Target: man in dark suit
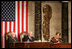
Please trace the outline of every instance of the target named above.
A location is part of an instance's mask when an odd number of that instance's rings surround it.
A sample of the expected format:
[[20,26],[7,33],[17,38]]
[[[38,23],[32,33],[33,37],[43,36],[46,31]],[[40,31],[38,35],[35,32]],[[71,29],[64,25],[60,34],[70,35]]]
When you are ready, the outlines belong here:
[[11,33],[11,35],[12,36],[8,35],[7,44],[8,49],[9,47],[9,43],[13,43],[18,41],[16,37],[15,33]]
[[62,41],[60,37],[61,34],[58,32],[57,31],[56,36],[52,37],[51,41],[50,42],[54,44],[55,43],[61,43]]
[[12,43],[17,42],[17,38],[16,37],[12,37],[10,36],[8,40],[9,40],[9,43]]
[[23,42],[28,42],[26,41],[33,42],[34,41],[34,37],[32,35],[32,31],[31,33],[27,33],[24,35]]

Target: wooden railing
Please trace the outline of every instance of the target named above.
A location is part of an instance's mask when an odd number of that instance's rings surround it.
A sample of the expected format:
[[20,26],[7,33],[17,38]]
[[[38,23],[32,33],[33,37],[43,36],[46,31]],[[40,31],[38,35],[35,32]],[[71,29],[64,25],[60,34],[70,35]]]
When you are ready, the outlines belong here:
[[9,48],[71,48],[71,44],[67,43],[54,44],[50,44],[49,42],[33,42],[27,43],[23,42],[25,43],[9,43]]

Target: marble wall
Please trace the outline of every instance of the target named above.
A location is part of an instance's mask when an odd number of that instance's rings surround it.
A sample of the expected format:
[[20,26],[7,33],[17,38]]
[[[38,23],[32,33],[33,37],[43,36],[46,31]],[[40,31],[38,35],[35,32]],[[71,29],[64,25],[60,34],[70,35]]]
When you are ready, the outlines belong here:
[[28,32],[33,32],[33,37],[34,35],[35,29],[34,31],[35,27],[35,2],[31,1],[28,1]]
[[[46,2],[42,2],[41,7],[42,5],[41,9],[42,11],[42,7],[46,4],[50,5],[52,8],[52,17],[50,21],[50,40],[54,35],[55,37],[55,35],[56,32],[60,32],[61,34],[61,19],[62,13],[61,15],[62,10],[61,7],[62,9],[61,3],[57,1],[44,1]],[[29,27],[28,28],[29,32],[33,32],[33,36],[35,32],[35,29],[34,31],[35,28],[35,22],[34,24],[35,20],[34,17],[35,19],[35,2],[31,1],[29,1],[28,6],[28,25]],[[42,36],[43,43],[45,41]],[[41,14],[43,15],[42,12]],[[42,17],[42,16],[41,15],[41,17]]]
[[68,25],[69,33],[69,43],[71,43],[71,1],[69,1],[68,4],[68,24],[69,26]]
[[[42,7],[46,4],[50,5],[52,9],[52,16],[50,22],[50,39],[49,40],[54,36],[55,36],[56,31],[57,32],[60,32],[61,34],[61,25],[62,21],[61,23],[62,11],[62,6],[61,2],[55,1],[44,1],[46,2],[42,2]],[[43,42],[46,41],[46,39],[45,41],[42,35],[42,40]],[[42,17],[43,17],[43,13],[42,12]],[[42,18],[42,19],[43,19],[43,18]]]
[[[58,1],[45,1],[41,2],[41,12],[42,10],[41,15],[42,13],[41,17],[44,17],[43,16],[43,10],[42,9],[45,4],[47,4],[51,6],[52,10],[52,16],[50,22],[50,35],[49,42],[50,40],[54,35],[55,37],[55,33],[58,32],[62,33],[62,27],[61,29],[62,25],[61,27],[62,23],[62,3]],[[28,28],[29,32],[33,32],[33,36],[34,36],[35,30],[35,2],[33,1],[29,1],[28,6],[28,25],[29,27]],[[69,43],[71,43],[71,2],[69,2],[68,8],[69,12],[68,10],[69,15],[68,13],[68,18],[69,24],[68,22],[69,26]],[[42,37],[42,41],[45,42],[46,41],[43,37],[43,33],[41,29]],[[42,18],[42,19],[43,19],[44,18]]]

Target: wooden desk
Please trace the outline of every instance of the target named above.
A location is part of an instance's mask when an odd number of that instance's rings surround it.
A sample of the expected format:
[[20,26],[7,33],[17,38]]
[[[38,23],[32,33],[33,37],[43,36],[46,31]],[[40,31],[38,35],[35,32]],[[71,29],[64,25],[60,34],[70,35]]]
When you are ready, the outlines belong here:
[[13,48],[71,48],[71,44],[51,44],[48,42],[31,42],[29,43],[10,43],[10,46],[8,47]]
[[67,44],[66,42],[66,44],[62,43],[60,44],[55,44],[51,45],[51,48],[71,48],[71,44]]

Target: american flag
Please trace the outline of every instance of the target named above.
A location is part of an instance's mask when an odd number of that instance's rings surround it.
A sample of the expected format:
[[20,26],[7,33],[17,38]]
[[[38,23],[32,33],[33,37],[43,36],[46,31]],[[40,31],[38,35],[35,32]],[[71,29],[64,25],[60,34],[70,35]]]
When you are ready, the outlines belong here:
[[1,47],[4,48],[5,48],[5,39],[6,33],[10,31],[15,32],[18,39],[19,39],[19,34],[24,31],[28,32],[28,1],[1,1]]

